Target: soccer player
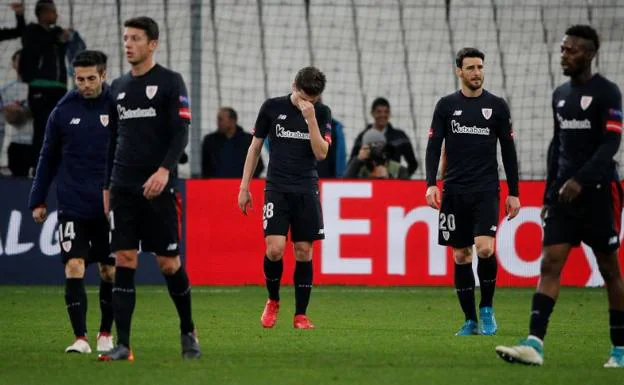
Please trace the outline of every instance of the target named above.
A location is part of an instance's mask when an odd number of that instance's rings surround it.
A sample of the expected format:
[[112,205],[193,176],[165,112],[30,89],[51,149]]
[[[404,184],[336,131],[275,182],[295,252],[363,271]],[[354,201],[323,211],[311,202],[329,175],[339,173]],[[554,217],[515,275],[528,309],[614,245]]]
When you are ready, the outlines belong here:
[[97,337],[97,351],[107,351],[113,347],[111,332],[113,320],[112,297],[114,262],[109,249],[109,224],[103,210],[101,186],[104,181],[108,136],[108,104],[109,90],[106,84],[106,56],[100,51],[82,51],[73,62],[77,89],[67,93],[52,112],[46,126],[45,137],[30,195],[29,204],[34,220],[38,223],[43,223],[47,216],[46,199],[49,187],[56,176],[57,185],[59,234],[62,261],[65,266],[65,300],[70,320],[76,339],[65,352],[90,353],[91,349],[88,343],[86,322],[87,300],[84,283],[85,266],[90,263],[98,261],[101,279],[99,292],[101,315],[100,331]]
[[135,359],[130,348],[131,320],[135,305],[135,271],[137,267],[139,243],[143,251],[155,254],[180,319],[182,353],[183,359],[197,359],[201,354],[191,312],[191,290],[188,277],[179,255],[178,215],[176,209],[176,195],[174,187],[177,166],[188,140],[188,129],[191,117],[186,87],[181,75],[155,63],[153,55],[158,46],[159,30],[157,23],[147,16],[126,20],[123,38],[126,56],[132,70],[111,83],[110,126],[111,131],[107,164],[107,184],[104,191],[105,211],[110,207],[111,247],[116,257],[116,269],[113,302],[118,338],[116,347],[98,358],[103,361]]
[[[497,139],[500,143],[509,192],[505,204],[506,213],[510,220],[518,214],[520,206],[518,186],[518,167],[509,108],[505,101],[484,89],[484,53],[474,48],[463,48],[456,54],[456,74],[461,82],[461,89],[440,99],[435,108],[426,154],[427,202],[429,206],[439,210],[439,244],[452,246],[455,265],[455,285],[458,298],[465,317],[465,322],[456,335],[463,336],[479,334],[492,335],[496,333],[497,327],[493,309],[493,301],[497,272],[497,261],[494,251],[495,236],[499,218],[499,183],[497,157]],[[472,249],[474,243],[478,258],[477,272],[480,281],[481,299],[479,306],[480,323],[478,323],[475,305],[475,281],[472,269]],[[444,189],[441,202],[436,180],[443,140],[445,144],[445,169],[443,173]]]
[[260,110],[255,124],[254,135],[246,159],[238,197],[238,205],[244,215],[252,205],[252,198],[249,189],[249,184],[259,159],[264,139],[268,137],[270,141],[270,160],[267,174],[263,212],[263,226],[265,238],[264,273],[269,296],[261,317],[261,325],[266,328],[272,328],[277,321],[280,297],[279,292],[283,266],[283,258],[287,234],[290,228],[296,260],[294,278],[296,307],[293,326],[299,329],[314,329],[306,313],[310,298],[313,280],[312,251],[313,241],[325,238],[318,186],[317,162],[326,158],[331,140],[331,109],[318,101],[327,83],[325,75],[315,67],[304,67],[296,75],[291,94],[266,100]]
[[622,189],[614,159],[620,144],[622,129],[622,97],[617,85],[598,74],[592,73],[591,63],[599,48],[599,36],[591,26],[576,25],[567,29],[561,45],[561,64],[564,74],[571,79],[554,90],[552,98],[554,121],[554,135],[549,149],[546,187],[542,212],[544,239],[539,283],[532,300],[529,335],[516,346],[496,346],[496,353],[506,361],[534,365],[543,365],[544,353],[543,342],[550,317],[559,294],[561,273],[571,249],[583,242],[592,248],[608,292],[610,336],[613,347],[605,367],[624,367],[624,286],[618,260],[619,237],[622,206]]

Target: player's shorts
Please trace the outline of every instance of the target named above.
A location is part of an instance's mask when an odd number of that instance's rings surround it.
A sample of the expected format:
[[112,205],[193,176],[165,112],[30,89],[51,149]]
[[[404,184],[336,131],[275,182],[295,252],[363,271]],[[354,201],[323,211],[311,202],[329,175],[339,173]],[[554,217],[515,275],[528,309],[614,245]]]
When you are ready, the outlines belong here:
[[324,227],[321,207],[318,190],[308,193],[286,193],[274,191],[265,191],[265,202],[263,208],[263,227],[265,237],[271,235],[282,235],[287,236],[290,227],[291,233],[291,240],[294,242],[309,242],[324,239]]
[[621,226],[622,204],[623,193],[621,183],[613,182],[609,185],[603,185],[597,187],[584,189],[576,201],[569,204],[558,203],[548,206],[543,223],[544,237],[543,246],[566,243],[577,246],[582,242],[586,244],[596,251],[607,253],[619,248],[619,235]]
[[478,236],[488,236],[495,237],[499,219],[499,191],[485,191],[481,192],[454,194],[443,193],[440,211],[439,212],[439,232],[438,243],[441,245],[447,245],[457,248],[471,247],[474,243],[474,238]]
[[111,247],[112,251],[127,250],[140,250],[153,253],[159,256],[169,256],[174,257],[179,255],[179,217],[177,208],[180,200],[179,196],[174,188],[165,188],[160,195],[150,200],[146,199],[142,194],[142,190],[131,190],[112,186],[110,193],[110,207]]
[[76,258],[84,259],[86,264],[93,263],[100,263],[106,265],[115,265],[115,260],[110,251],[109,242],[109,225],[107,220],[103,214],[101,219],[94,219],[90,220],[59,217],[59,222],[58,231],[61,250],[61,260],[64,265],[71,259]]

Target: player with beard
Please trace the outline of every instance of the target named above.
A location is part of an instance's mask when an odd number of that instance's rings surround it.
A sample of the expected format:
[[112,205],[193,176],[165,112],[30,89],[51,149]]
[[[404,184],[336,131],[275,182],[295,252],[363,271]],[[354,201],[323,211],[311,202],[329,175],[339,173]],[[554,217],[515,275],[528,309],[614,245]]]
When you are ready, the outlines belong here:
[[[439,244],[452,246],[455,265],[455,285],[458,298],[465,317],[465,322],[456,335],[463,336],[478,334],[491,335],[496,334],[497,326],[493,309],[493,299],[496,285],[497,261],[494,250],[495,236],[499,219],[499,184],[497,154],[497,140],[500,144],[509,193],[505,203],[506,214],[510,220],[518,214],[520,206],[518,186],[518,168],[509,108],[504,100],[483,89],[484,75],[484,53],[474,48],[463,48],[456,55],[456,74],[461,82],[461,89],[440,99],[435,108],[426,154],[427,203],[430,207],[439,210]],[[481,297],[478,321],[475,305],[475,282],[472,266],[474,243],[478,258],[477,272],[480,281]],[[443,176],[444,186],[442,198],[436,182],[443,140],[445,145],[445,168]]]

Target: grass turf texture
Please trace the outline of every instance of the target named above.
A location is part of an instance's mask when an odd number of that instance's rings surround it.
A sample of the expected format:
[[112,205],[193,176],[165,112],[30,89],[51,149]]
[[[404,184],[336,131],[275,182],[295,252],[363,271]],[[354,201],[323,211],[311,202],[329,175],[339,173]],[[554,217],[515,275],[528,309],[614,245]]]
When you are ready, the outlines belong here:
[[[500,344],[513,344],[526,334],[532,289],[498,289],[494,302],[500,332],[495,336],[454,337],[463,320],[454,292],[451,288],[401,288],[317,287],[313,291],[309,314],[317,330],[293,330],[294,295],[292,287],[283,288],[280,317],[274,329],[262,329],[259,319],[266,296],[264,287],[224,288],[193,288],[193,311],[204,355],[198,363],[181,361],[177,315],[164,287],[139,287],[132,334],[135,362],[96,362],[97,354],[82,355],[62,353],[73,339],[65,308],[62,287],[26,287],[0,286],[0,384],[163,384],[167,383],[184,384],[200,383],[219,384],[463,384],[620,384],[624,370],[602,368],[610,349],[606,292],[596,289],[563,289],[551,321],[546,343],[545,366],[540,368],[510,365],[495,357],[494,346]],[[89,308],[88,321],[91,348],[95,351],[95,338],[99,324],[99,307],[96,286],[88,289]]]

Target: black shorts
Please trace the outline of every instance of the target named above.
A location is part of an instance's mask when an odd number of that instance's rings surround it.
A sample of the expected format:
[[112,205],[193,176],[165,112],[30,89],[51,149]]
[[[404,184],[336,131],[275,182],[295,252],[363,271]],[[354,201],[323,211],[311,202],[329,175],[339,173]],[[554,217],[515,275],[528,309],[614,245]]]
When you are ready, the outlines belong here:
[[485,192],[480,192],[456,194],[447,194],[443,193],[440,211],[439,212],[439,234],[438,241],[440,245],[447,245],[457,248],[471,247],[474,243],[474,238],[478,236],[495,236],[499,220],[499,191],[487,191]]
[[618,182],[612,182],[610,185],[584,189],[576,201],[569,204],[558,203],[547,207],[543,225],[544,235],[543,246],[566,243],[576,246],[583,242],[596,251],[608,253],[619,248],[619,236],[621,224],[622,206],[622,185]]
[[115,260],[110,251],[109,242],[109,225],[107,220],[103,215],[101,219],[86,220],[82,219],[72,219],[64,217],[59,217],[59,222],[58,231],[61,250],[61,260],[65,265],[69,259],[78,258],[84,259],[86,264],[93,263],[99,263],[107,265],[115,265]]
[[150,200],[143,196],[141,191],[113,187],[110,192],[110,207],[111,247],[112,251],[127,250],[141,250],[145,252],[151,252],[159,256],[169,256],[174,257],[179,255],[179,220],[178,209],[181,199],[174,188],[167,188],[158,196]]
[[322,213],[318,190],[310,193],[285,193],[274,191],[265,191],[265,202],[263,208],[263,227],[265,237],[271,235],[282,235],[287,236],[290,227],[292,241],[297,242],[309,242],[324,239],[324,229]]

